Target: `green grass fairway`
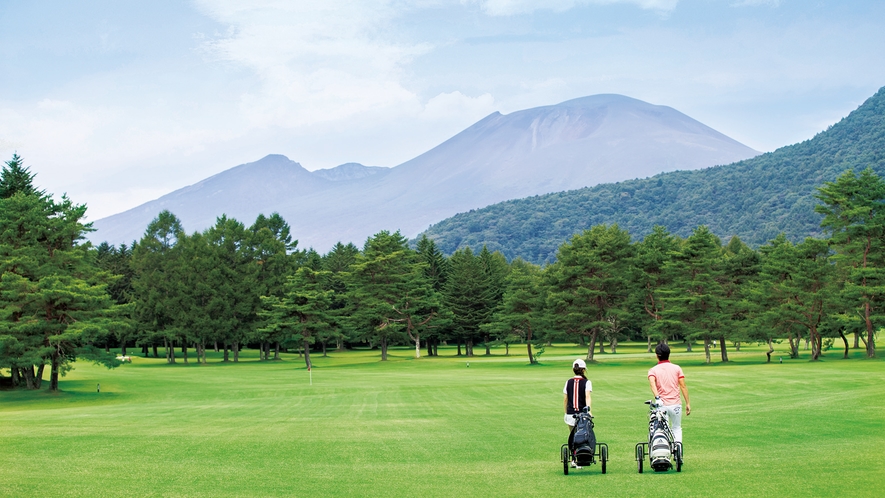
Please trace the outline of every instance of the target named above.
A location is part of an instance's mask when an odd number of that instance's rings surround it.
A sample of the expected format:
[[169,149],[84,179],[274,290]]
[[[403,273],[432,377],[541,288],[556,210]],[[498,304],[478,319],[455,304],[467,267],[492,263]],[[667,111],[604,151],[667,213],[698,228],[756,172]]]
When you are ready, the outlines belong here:
[[732,363],[703,365],[703,354],[674,351],[673,360],[685,368],[694,413],[683,420],[686,462],[682,473],[637,473],[633,446],[646,438],[648,386],[645,372],[655,362],[642,345],[623,345],[617,354],[600,355],[587,371],[594,388],[593,405],[598,440],[610,446],[608,473],[601,476],[598,464],[563,476],[558,450],[568,435],[562,413],[562,386],[570,374],[570,361],[586,352],[578,347],[547,347],[540,366],[528,366],[522,347],[468,359],[455,357],[452,349],[440,349],[441,357],[414,359],[412,349],[393,349],[390,362],[381,363],[377,351],[332,352],[328,357],[314,356],[313,385],[298,355],[285,355],[282,361],[261,363],[247,350],[239,364],[224,364],[214,355],[208,365],[166,365],[164,359],[139,358],[112,371],[81,362],[61,383],[61,393],[0,390],[0,496],[47,496],[207,496],[562,496],[882,496],[885,470],[881,455],[885,442],[885,361],[863,359],[861,350],[845,361],[838,351],[828,351],[823,361],[790,360],[780,351],[768,365],[760,347],[731,352]]

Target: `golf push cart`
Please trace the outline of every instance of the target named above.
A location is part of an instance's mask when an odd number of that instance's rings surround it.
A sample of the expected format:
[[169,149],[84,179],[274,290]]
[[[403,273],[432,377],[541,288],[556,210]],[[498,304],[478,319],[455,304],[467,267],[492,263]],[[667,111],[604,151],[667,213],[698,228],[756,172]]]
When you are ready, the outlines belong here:
[[683,450],[681,442],[676,442],[671,431],[665,411],[653,400],[645,401],[649,406],[649,418],[648,441],[637,443],[635,453],[639,473],[643,472],[644,459],[648,456],[650,465],[655,472],[666,472],[675,466],[676,472],[681,472]]
[[561,458],[564,474],[568,475],[570,466],[576,469],[580,469],[589,465],[599,462],[601,466],[601,473],[606,474],[606,463],[608,459],[608,447],[606,443],[597,443],[595,438],[593,418],[586,407],[580,412],[575,414],[576,424],[575,424],[572,448],[569,447],[569,443],[563,444],[561,448]]

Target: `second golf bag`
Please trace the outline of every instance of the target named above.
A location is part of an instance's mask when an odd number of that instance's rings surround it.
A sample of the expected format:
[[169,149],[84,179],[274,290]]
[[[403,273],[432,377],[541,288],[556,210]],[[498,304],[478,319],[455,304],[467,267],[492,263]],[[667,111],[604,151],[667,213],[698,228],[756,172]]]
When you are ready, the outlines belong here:
[[665,416],[658,406],[653,405],[650,411],[649,424],[648,449],[651,466],[656,471],[665,471],[671,469],[671,454],[673,437]]
[[644,402],[650,406],[649,413],[648,440],[637,443],[635,447],[635,453],[639,473],[643,473],[643,461],[647,456],[654,472],[665,472],[675,466],[676,472],[681,472],[682,462],[682,443],[676,441],[670,428],[666,411],[659,403],[653,400]]
[[667,429],[660,424],[658,420],[651,420],[649,427],[649,448],[651,464],[652,468],[656,470],[661,466],[665,470],[670,468],[671,449],[670,440],[667,434]]
[[594,424],[586,407],[584,410],[574,415],[576,422],[573,434],[571,449],[575,462],[580,466],[588,465],[593,462],[594,454],[596,447],[596,438],[593,430]]

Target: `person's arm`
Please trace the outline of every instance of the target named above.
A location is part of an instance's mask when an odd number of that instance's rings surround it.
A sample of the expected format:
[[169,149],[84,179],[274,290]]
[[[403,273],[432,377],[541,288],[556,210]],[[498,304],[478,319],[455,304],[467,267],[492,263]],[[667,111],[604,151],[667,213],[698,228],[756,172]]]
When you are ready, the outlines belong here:
[[568,405],[569,399],[568,394],[564,394],[564,413],[567,414],[568,412]]
[[591,400],[591,396],[592,392],[590,391],[585,391],[586,405],[587,405],[588,413],[592,416]]
[[679,383],[680,389],[685,400],[685,411],[686,415],[689,415],[691,411],[688,390],[685,381],[684,377],[679,377]]
[[654,398],[657,398],[659,395],[658,390],[656,384],[656,377],[652,375],[649,376],[650,387]]

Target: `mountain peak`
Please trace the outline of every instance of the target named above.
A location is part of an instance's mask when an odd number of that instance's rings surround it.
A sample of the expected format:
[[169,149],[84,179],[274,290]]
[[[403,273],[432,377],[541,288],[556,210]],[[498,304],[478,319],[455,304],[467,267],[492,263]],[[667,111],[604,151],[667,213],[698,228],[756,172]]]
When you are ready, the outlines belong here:
[[281,154],[269,154],[255,162],[257,163],[261,163],[275,161],[273,162],[279,161],[283,161],[288,162],[292,161],[286,156]]
[[814,212],[816,191],[824,182],[836,180],[845,170],[852,168],[857,172],[871,166],[878,175],[885,175],[885,92],[883,87],[853,112],[811,139],[736,163],[693,171],[668,172],[648,177],[495,204],[437,222],[423,233],[435,241],[441,252],[450,253],[462,247],[483,247],[501,251],[510,258],[519,257],[538,264],[554,261],[558,247],[575,233],[598,224],[617,224],[638,239],[646,235],[658,225],[681,237],[688,237],[697,226],[705,225],[724,241],[735,235],[750,246],[760,246],[782,233],[795,242],[821,234],[820,215]]
[[265,168],[269,167],[286,168],[307,172],[307,170],[299,163],[290,159],[286,156],[281,154],[269,154],[258,160],[250,163],[243,164],[226,171],[230,171],[239,168],[246,168],[246,169],[258,167]]
[[506,200],[653,175],[665,171],[705,168],[754,156],[759,153],[668,107],[652,105],[623,95],[605,94],[569,100],[559,104],[512,112],[506,115],[495,112],[424,154],[393,168],[369,167],[356,163],[310,172],[281,154],[271,154],[255,162],[243,164],[127,212],[96,221],[92,239],[115,243],[131,241],[164,208],[176,214],[188,230],[204,230],[222,213],[248,224],[260,213],[278,212],[289,222],[294,235],[306,245],[323,252],[339,241],[359,243],[380,230],[399,230],[409,237],[449,216]]
[[619,94],[596,94],[594,95],[586,96],[568,100],[562,102],[549,107],[588,107],[617,104],[620,105],[635,105],[648,106],[653,105],[641,100]]
[[333,168],[316,170],[312,174],[331,181],[345,181],[358,179],[373,175],[380,174],[390,171],[390,168],[374,166],[367,166],[357,163],[346,163]]

